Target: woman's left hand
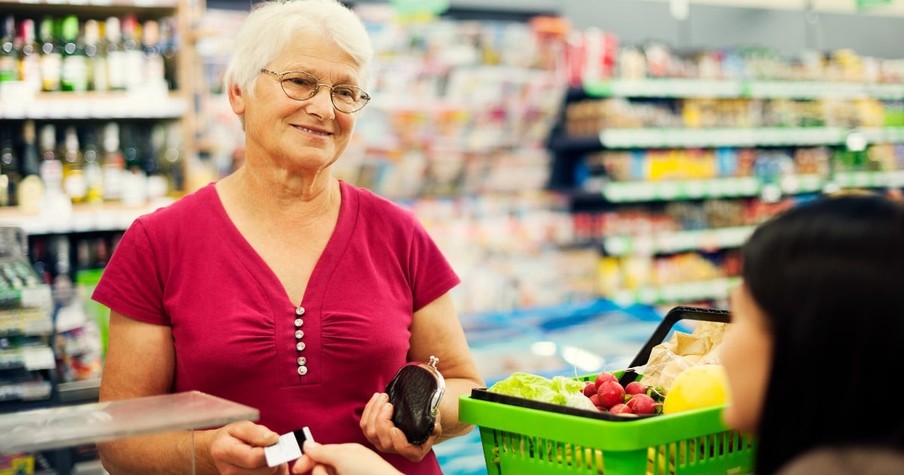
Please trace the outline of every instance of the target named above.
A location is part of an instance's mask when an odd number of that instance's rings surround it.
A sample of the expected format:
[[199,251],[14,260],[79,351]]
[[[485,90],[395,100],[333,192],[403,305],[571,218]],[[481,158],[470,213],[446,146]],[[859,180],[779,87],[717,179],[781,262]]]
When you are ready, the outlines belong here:
[[386,393],[375,393],[365,407],[361,417],[360,426],[365,437],[380,452],[398,454],[413,462],[420,461],[431,449],[437,438],[443,432],[438,412],[433,432],[424,444],[416,445],[409,443],[405,435],[391,420],[393,408]]

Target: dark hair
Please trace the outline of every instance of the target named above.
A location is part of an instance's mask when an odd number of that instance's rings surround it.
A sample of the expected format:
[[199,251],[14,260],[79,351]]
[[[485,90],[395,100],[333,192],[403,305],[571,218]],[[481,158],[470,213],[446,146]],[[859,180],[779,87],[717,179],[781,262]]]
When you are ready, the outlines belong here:
[[904,415],[897,406],[898,396],[888,389],[902,368],[896,352],[904,335],[904,204],[876,195],[822,198],[796,206],[758,227],[742,249],[742,276],[753,297],[767,315],[774,340],[773,365],[757,433],[756,474],[770,475],[796,456],[817,447],[842,445],[877,444],[904,449]]

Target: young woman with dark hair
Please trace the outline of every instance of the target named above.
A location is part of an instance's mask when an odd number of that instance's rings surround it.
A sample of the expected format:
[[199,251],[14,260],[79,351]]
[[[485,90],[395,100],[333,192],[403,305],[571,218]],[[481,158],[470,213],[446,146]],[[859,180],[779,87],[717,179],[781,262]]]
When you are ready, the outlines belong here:
[[742,249],[742,283],[731,293],[732,324],[722,344],[721,359],[729,379],[732,401],[725,413],[726,424],[757,436],[755,470],[758,475],[781,474],[904,473],[904,416],[896,406],[896,395],[888,387],[900,370],[900,361],[895,352],[904,336],[904,320],[901,307],[904,302],[904,204],[881,197],[860,195],[824,198],[792,208],[758,227]]

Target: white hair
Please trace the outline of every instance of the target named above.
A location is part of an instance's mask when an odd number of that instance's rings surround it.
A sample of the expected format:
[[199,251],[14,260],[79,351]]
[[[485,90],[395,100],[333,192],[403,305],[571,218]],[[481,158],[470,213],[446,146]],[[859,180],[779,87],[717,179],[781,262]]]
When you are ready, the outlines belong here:
[[224,86],[228,91],[234,84],[249,94],[258,75],[280,52],[296,41],[299,33],[314,35],[325,35],[350,57],[361,72],[362,80],[366,78],[373,52],[371,41],[363,23],[356,14],[336,0],[275,0],[259,3],[253,7],[237,34],[235,50],[224,76]]

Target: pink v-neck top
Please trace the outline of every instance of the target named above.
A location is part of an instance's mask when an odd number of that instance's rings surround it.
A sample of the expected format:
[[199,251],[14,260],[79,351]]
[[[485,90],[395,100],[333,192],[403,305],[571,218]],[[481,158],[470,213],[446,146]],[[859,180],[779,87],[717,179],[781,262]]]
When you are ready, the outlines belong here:
[[[356,441],[368,445],[358,424],[364,406],[374,392],[381,391],[406,360],[413,313],[458,285],[459,278],[416,218],[407,210],[369,191],[341,182],[342,201],[335,230],[312,273],[302,302],[292,302],[274,273],[239,232],[228,217],[213,184],[135,221],[122,237],[93,294],[93,299],[134,320],[172,327],[176,358],[174,392],[197,390],[260,409],[260,423],[281,434],[308,425],[315,439],[324,443]],[[441,474],[433,453],[417,465],[389,454],[386,458],[406,474]]]

